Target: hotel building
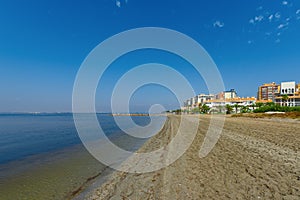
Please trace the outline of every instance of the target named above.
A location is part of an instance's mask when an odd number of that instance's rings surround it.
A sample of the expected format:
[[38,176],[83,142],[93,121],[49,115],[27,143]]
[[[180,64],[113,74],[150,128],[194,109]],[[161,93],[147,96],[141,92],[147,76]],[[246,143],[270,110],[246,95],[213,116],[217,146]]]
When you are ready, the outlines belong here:
[[[276,96],[275,100],[276,104],[278,104],[282,106],[289,106],[291,107],[300,106],[300,82],[297,86],[296,82],[292,81],[294,82],[282,82],[280,86],[280,94]],[[284,96],[287,96],[287,99],[284,99]]]
[[185,110],[190,110],[198,107],[200,103],[201,104],[205,104],[204,103],[209,100],[215,99],[215,95],[210,94],[208,95],[204,94],[200,94],[196,96],[189,99],[184,102],[184,106]]
[[[212,112],[217,109],[217,112],[225,112],[226,110],[226,105],[228,105],[232,106],[237,105],[240,107],[246,106],[247,108],[248,106],[251,111],[253,105],[256,101],[256,97],[250,97],[244,98],[238,97],[237,93],[234,89],[230,89],[232,90],[222,92],[216,95],[209,94],[209,95],[204,94],[200,94],[195,97],[191,98],[184,102],[184,107],[181,109],[187,111],[191,111],[199,106],[199,104],[204,104],[208,106],[211,110]],[[241,111],[239,107],[238,112]]]
[[216,99],[222,100],[229,99],[237,98],[238,96],[236,91],[234,90],[236,89],[230,89],[232,90],[222,92],[216,95]]
[[280,86],[274,82],[272,83],[270,83],[264,84],[258,88],[257,100],[263,102],[274,102],[276,97],[279,94],[280,90]]
[[[245,106],[249,107],[254,106],[252,105],[256,103],[256,98],[254,97],[245,97],[247,98],[241,97],[238,97],[234,98],[229,98],[224,100],[220,99],[210,100],[205,103],[205,104],[211,108],[221,107],[225,107],[227,105],[233,106],[236,105],[241,106],[239,107]],[[250,109],[252,109],[251,107]]]

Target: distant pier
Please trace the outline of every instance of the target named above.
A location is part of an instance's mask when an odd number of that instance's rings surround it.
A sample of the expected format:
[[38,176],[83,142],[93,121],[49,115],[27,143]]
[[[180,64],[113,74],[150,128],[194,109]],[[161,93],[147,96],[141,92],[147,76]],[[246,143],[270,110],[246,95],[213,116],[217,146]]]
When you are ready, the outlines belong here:
[[126,114],[122,113],[113,113],[112,116],[149,116],[149,114],[148,113],[142,114],[144,113],[126,113],[128,114],[124,113]]

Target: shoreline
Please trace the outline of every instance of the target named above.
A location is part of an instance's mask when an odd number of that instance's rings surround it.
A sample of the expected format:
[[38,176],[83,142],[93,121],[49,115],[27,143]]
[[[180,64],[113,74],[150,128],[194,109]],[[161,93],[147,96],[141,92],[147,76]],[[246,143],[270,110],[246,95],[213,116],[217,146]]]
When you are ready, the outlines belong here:
[[[106,166],[106,168],[96,177],[95,178],[92,182],[86,183],[83,185],[84,189],[80,191],[76,194],[71,197],[72,200],[80,200],[85,199],[89,196],[93,195],[94,192],[100,187],[108,181],[116,174],[114,173],[118,173],[118,171],[109,167],[110,166]],[[150,139],[151,140],[151,138],[146,140],[144,144],[139,147],[135,152],[140,152],[144,150],[146,145],[147,147]],[[156,135],[162,132],[168,120],[168,116],[167,119],[162,127],[157,131]],[[156,116],[163,116],[161,115],[153,115]]]
[[[295,188],[300,188],[300,149],[299,145],[300,141],[299,132],[300,125],[298,121],[284,121],[287,123],[278,123],[278,120],[263,120],[252,118],[236,118],[227,116],[222,135],[214,149],[207,157],[200,159],[198,153],[209,125],[209,116],[201,116],[190,116],[200,120],[201,124],[194,142],[183,156],[166,168],[157,171],[144,174],[133,174],[115,171],[108,178],[102,185],[85,197],[85,199],[181,199],[189,198],[192,199],[230,199],[238,197],[245,199],[255,199],[259,198],[268,199],[275,199],[287,197],[296,199],[300,197],[300,190]],[[160,132],[148,141],[140,148],[139,152],[146,152],[157,148],[169,142],[177,127],[180,116],[169,116],[164,126]]]
[[[105,166],[95,161],[88,153],[82,145],[76,145],[51,152],[44,153],[21,160],[16,161],[0,166],[4,169],[7,168],[11,170],[1,176],[1,184],[3,184],[0,188],[0,199],[24,199],[28,198],[33,199],[70,199],[71,194],[75,189],[80,187],[88,179],[85,177],[91,177],[103,172]],[[85,169],[88,165],[89,169]]]
[[113,116],[149,116],[149,114],[144,114],[140,113],[142,114],[136,113],[130,113],[126,114],[125,112],[125,114],[119,113],[114,113],[110,115]]
[[[30,156],[21,160],[14,161],[0,165],[1,174],[0,175],[1,184],[0,191],[0,199],[24,199],[28,198],[35,199],[72,199],[77,197],[96,182],[98,182],[98,178],[102,179],[102,176],[107,175],[109,168],[98,161],[90,154],[82,144],[79,144],[61,149]],[[131,140],[127,140],[124,136],[119,135],[119,133],[111,134],[112,141],[122,146],[130,146],[130,148],[139,148],[142,141],[137,142],[133,145]]]

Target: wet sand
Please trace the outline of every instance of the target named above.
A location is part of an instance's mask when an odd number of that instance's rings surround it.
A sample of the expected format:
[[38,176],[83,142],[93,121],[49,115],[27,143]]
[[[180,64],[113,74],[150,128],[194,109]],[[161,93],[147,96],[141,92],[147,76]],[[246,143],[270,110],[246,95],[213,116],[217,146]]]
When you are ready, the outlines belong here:
[[[86,199],[300,199],[300,120],[270,119],[240,118],[226,117],[225,125],[220,139],[213,150],[206,158],[199,158],[199,151],[209,124],[210,118],[203,115],[199,117],[200,123],[196,138],[191,146],[182,157],[168,167],[155,172],[143,174],[131,174],[123,172],[114,172],[102,185],[86,196]],[[144,152],[149,152],[168,143],[174,135],[179,126],[180,116],[170,116],[162,130],[155,136],[145,143],[139,151]]]

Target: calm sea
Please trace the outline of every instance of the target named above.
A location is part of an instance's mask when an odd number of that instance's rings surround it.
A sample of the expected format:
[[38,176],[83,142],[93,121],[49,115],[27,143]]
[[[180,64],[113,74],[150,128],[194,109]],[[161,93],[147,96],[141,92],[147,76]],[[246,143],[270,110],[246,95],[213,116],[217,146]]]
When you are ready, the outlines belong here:
[[[72,114],[0,114],[0,199],[60,199],[69,198],[73,191],[81,187],[91,177],[97,176],[106,167],[94,159],[84,148],[78,136],[73,120]],[[124,134],[118,127],[115,122],[113,117],[107,114],[99,114],[97,116],[102,128],[108,137],[125,148],[133,151],[139,148],[147,139],[134,139],[130,137],[124,139]],[[148,125],[150,121],[150,117],[132,117],[133,121],[140,126],[144,126]],[[164,125],[161,122],[160,126]]]

